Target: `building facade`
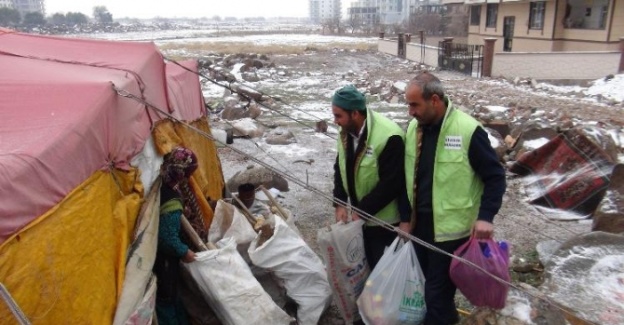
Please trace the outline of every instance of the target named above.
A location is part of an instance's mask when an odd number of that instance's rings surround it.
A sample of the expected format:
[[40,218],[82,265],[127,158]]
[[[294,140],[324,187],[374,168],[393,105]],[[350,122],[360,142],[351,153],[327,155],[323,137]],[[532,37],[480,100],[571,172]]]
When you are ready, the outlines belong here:
[[348,16],[356,16],[366,23],[371,23],[376,22],[382,25],[391,25],[404,23],[409,20],[410,13],[414,12],[423,1],[442,1],[440,0],[364,0],[357,1],[351,2],[348,12]]
[[309,8],[310,20],[314,23],[319,24],[329,20],[339,20],[342,18],[341,9],[341,0],[309,0]]
[[33,12],[38,12],[45,15],[45,0],[0,0],[0,7],[6,7],[18,10],[22,18],[26,13]]
[[570,51],[618,51],[620,44],[620,38],[624,36],[624,0],[545,0],[541,1],[519,0],[443,0],[447,2],[462,2],[470,8],[468,39],[469,44],[482,44],[485,38],[496,38],[495,52],[547,52]]

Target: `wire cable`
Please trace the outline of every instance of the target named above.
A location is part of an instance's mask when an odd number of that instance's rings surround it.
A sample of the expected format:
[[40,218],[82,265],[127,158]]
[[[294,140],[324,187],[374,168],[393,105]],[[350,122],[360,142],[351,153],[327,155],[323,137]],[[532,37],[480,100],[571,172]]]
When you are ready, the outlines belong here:
[[[496,281],[506,285],[537,299],[543,301],[565,313],[581,319],[589,324],[597,324],[572,313],[566,309],[553,302],[548,298],[530,292],[493,274],[472,262],[465,259],[442,250],[400,229],[400,228],[379,219],[356,207],[350,207],[363,219],[395,233],[420,245],[438,253],[448,256],[474,268],[487,275]],[[176,118],[167,112],[132,94],[113,85],[113,88],[119,96],[133,99],[189,128],[208,139],[218,142],[224,146],[241,155],[246,157],[273,172],[280,175],[285,178],[307,190],[329,201],[345,207],[349,206],[347,202],[335,198],[320,190],[301,181],[295,177],[288,174],[284,174],[270,165],[258,159],[247,154],[243,151],[227,144],[222,143],[216,139],[210,134],[187,123]]]

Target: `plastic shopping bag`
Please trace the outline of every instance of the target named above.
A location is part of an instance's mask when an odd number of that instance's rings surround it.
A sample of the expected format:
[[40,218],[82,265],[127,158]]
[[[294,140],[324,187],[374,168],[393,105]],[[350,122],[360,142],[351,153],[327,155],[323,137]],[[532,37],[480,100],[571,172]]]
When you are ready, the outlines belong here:
[[425,280],[416,255],[412,242],[405,243],[398,236],[387,249],[369,276],[364,289],[357,301],[361,317],[365,324],[383,325],[412,324],[420,324],[424,319],[426,311],[424,296],[424,286]]
[[321,251],[321,254],[325,262],[329,281],[332,289],[334,300],[344,320],[348,324],[360,319],[357,308],[356,301],[363,289],[370,272],[368,264],[366,260],[362,228],[364,224],[363,219],[345,224],[341,222],[319,229],[317,237],[317,241]]
[[[460,291],[474,306],[481,307],[490,307],[496,309],[500,309],[504,308],[509,287],[508,285],[498,281],[482,271],[472,266],[453,258],[450,268],[450,277]],[[491,239],[485,240],[481,240],[471,237],[468,241],[457,249],[453,254],[467,260],[482,268],[488,272],[508,282],[510,281],[510,275],[508,270],[509,260],[508,250],[509,248],[507,242],[497,242]]]

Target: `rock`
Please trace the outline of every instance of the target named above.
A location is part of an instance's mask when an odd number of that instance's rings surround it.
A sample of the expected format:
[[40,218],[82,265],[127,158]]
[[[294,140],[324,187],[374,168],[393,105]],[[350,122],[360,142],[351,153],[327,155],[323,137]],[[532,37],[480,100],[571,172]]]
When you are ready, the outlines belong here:
[[599,204],[593,215],[592,230],[623,234],[624,230],[624,164],[617,164],[612,171],[610,179],[610,184],[603,198]]
[[404,94],[407,87],[407,83],[402,81],[396,81],[392,86],[392,90],[397,93],[400,94]]
[[221,118],[227,120],[237,120],[248,117],[248,113],[242,106],[238,105],[237,106],[229,107],[224,108],[221,112]]
[[248,117],[255,119],[261,115],[262,113],[262,111],[259,106],[255,101],[253,101],[248,105],[247,109],[248,113]]
[[525,258],[516,256],[512,256],[510,260],[511,267],[513,271],[521,273],[525,273],[532,272],[535,267],[535,264],[528,261]]
[[539,88],[539,86],[536,80],[534,79],[530,79],[530,84],[533,89],[535,89]]
[[238,172],[227,181],[227,186],[232,192],[232,189],[236,190],[240,184],[251,183],[256,187],[262,185],[266,188],[275,188],[283,192],[285,192],[289,190],[287,181],[282,176],[274,174],[273,172],[264,167],[260,167],[251,165],[245,170]]
[[201,69],[207,69],[212,65],[215,63],[212,60],[204,58],[200,58],[199,60],[198,58],[198,67]]
[[258,75],[254,72],[243,72],[241,75],[242,79],[249,82],[256,82],[260,81],[260,79]]
[[612,74],[608,74],[610,75],[605,76],[604,81],[608,81],[614,78],[615,76]]
[[615,142],[609,133],[604,130],[603,126],[599,125],[596,127],[586,127],[582,129],[584,135],[586,136],[604,150],[613,162],[618,161],[619,149]]
[[532,142],[526,149],[531,150],[535,149],[540,146],[552,139],[558,135],[557,131],[551,127],[545,127],[540,123],[536,121],[532,121],[524,124],[516,129],[512,130],[511,135],[517,138],[516,147],[521,148],[525,146],[525,142]]
[[561,244],[557,241],[553,240],[546,240],[548,241],[543,241],[538,243],[536,246],[536,252],[537,250],[539,260],[542,265],[546,265],[547,263],[550,259],[553,253],[559,248]]
[[510,129],[509,122],[504,120],[496,120],[485,124],[483,126],[497,131],[502,138],[506,138],[510,133]]
[[232,85],[232,89],[237,92],[238,92],[240,96],[252,99],[256,101],[260,101],[263,95],[259,92],[253,89],[243,85],[235,84],[236,85]]
[[266,136],[265,140],[267,144],[276,145],[287,145],[293,143],[297,143],[293,133],[291,131],[281,128],[273,129],[270,134]]
[[249,118],[243,118],[232,123],[233,132],[235,136],[240,136],[253,138],[257,137],[261,137],[264,132],[264,129],[256,124],[255,121]]
[[235,82],[236,81],[236,77],[230,72],[219,68],[217,68],[213,70],[212,69],[211,73],[214,80],[217,81]]
[[325,120],[321,120],[321,121],[316,122],[315,129],[316,132],[322,133],[326,133],[328,129],[328,124]]
[[624,236],[601,232],[593,232],[575,237],[562,244],[546,265],[544,275],[545,280],[540,290],[551,299],[565,308],[572,310],[578,317],[596,324],[609,325],[624,324],[624,305],[621,301],[624,297],[624,246]]
[[504,140],[506,145],[508,149],[513,149],[515,146],[517,139],[513,138],[511,135],[507,135]]

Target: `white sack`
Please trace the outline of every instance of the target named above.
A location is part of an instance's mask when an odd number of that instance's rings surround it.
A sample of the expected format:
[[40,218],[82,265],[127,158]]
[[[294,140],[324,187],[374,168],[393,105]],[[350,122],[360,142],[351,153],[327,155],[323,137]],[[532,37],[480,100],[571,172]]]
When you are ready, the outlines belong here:
[[224,324],[242,325],[251,324],[283,324],[287,325],[293,320],[283,310],[279,308],[262,288],[260,284],[253,276],[249,268],[235,248],[235,241],[231,238],[225,238],[217,243],[218,249],[196,253],[196,261],[188,264],[183,263],[184,267],[191,273],[204,297]]
[[344,320],[348,324],[360,319],[356,302],[363,289],[369,274],[370,270],[365,254],[362,227],[364,223],[363,219],[345,224],[341,222],[331,225],[330,228],[324,227],[318,230],[317,240],[321,253],[326,265],[329,280],[333,293],[334,301],[337,306]]
[[262,246],[257,247],[258,238],[252,242],[249,249],[249,255],[254,265],[272,271],[279,279],[283,280],[288,296],[298,304],[297,316],[299,325],[316,325],[321,315],[331,300],[331,293],[325,269],[320,259],[294,231],[280,218],[276,216],[274,234]]
[[232,237],[238,245],[250,243],[256,236],[256,234],[249,222],[234,205],[228,203],[222,200],[219,200],[215,209],[214,216],[208,234],[208,241],[213,243],[227,237]]

